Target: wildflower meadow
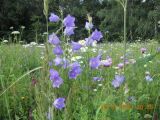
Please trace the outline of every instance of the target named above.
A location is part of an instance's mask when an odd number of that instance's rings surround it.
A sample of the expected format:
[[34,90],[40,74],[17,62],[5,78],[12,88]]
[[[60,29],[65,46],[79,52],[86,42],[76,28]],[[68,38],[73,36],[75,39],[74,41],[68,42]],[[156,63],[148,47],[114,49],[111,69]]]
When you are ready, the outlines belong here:
[[85,34],[79,39],[74,39],[74,36],[81,36],[81,32],[78,33],[79,28],[77,24],[78,18],[73,14],[66,10],[64,6],[60,6],[54,9],[50,9],[51,4],[51,0],[44,0],[42,12],[43,12],[44,24],[45,24],[42,37],[43,41],[40,41],[37,33],[39,28],[35,27],[35,40],[28,42],[23,39],[26,26],[21,26],[18,30],[14,31],[12,26],[10,29],[11,31],[7,37],[2,37],[0,45],[0,120],[160,120],[160,45],[158,37],[150,39],[143,39],[138,38],[133,41],[129,41],[128,32],[128,5],[130,4],[130,0],[114,0],[116,4],[120,6],[122,11],[123,23],[121,41],[107,41],[106,34],[101,30],[97,24],[97,19],[87,12],[85,21],[81,25],[83,28]]

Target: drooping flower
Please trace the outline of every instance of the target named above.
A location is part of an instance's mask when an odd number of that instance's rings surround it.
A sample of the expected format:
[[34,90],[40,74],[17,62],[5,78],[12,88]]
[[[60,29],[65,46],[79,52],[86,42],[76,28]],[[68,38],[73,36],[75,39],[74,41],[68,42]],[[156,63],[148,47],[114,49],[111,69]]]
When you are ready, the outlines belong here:
[[63,85],[63,80],[60,76],[56,78],[55,78],[52,83],[53,88],[59,88],[62,83]]
[[98,67],[99,67],[101,63],[100,64],[100,59],[97,57],[93,57],[95,58],[91,58],[89,62],[89,64],[92,70],[93,69],[98,69]]
[[75,51],[79,50],[82,46],[82,45],[76,42],[73,42],[72,40],[71,47],[72,45],[72,50]]
[[68,36],[70,36],[74,34],[74,29],[76,28],[72,27],[66,27],[64,31],[64,34]]
[[60,42],[59,38],[57,37],[55,33],[51,33],[53,34],[49,35],[49,41],[48,39],[49,43],[56,45],[58,45]]
[[124,82],[125,78],[123,75],[115,75],[115,78],[112,82],[113,87],[118,88],[119,88],[122,83]]
[[62,55],[63,53],[63,49],[62,51],[61,45],[60,47],[59,45],[55,47],[53,51],[54,54],[57,55]]
[[88,22],[86,22],[85,27],[87,30],[91,30],[93,28],[93,24]]
[[63,82],[62,78],[60,77],[58,72],[56,70],[52,69],[50,69],[50,79],[52,82],[53,87],[55,88],[59,88],[60,86]]
[[70,15],[66,15],[68,16],[64,18],[63,23],[65,27],[75,27],[75,23],[74,23],[75,21],[75,17],[74,17]]
[[61,65],[62,64],[62,60],[58,55],[54,60],[55,66]]
[[101,32],[96,29],[92,34],[91,37],[93,40],[101,41],[100,40],[103,36]]
[[142,48],[140,49],[142,54],[146,52],[147,49],[146,48]]
[[71,66],[71,68],[69,72],[69,78],[72,79],[76,79],[76,78],[80,73],[81,75],[82,70],[80,64],[77,62],[75,62],[69,66]]
[[85,38],[86,44],[88,46],[92,46],[94,40],[90,37],[89,38]]
[[64,108],[65,106],[65,98],[58,98],[53,102],[53,106],[58,109],[60,110]]
[[55,70],[54,69],[50,69],[50,80],[54,79],[58,77],[59,77],[59,73]]
[[58,22],[60,19],[58,16],[53,13],[52,12],[49,18],[49,21],[52,22]]

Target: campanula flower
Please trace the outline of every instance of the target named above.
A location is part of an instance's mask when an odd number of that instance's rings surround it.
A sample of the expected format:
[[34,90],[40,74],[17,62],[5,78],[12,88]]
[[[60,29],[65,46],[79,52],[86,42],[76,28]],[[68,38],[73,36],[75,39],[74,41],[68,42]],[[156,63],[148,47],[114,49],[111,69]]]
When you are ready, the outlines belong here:
[[75,62],[69,66],[71,66],[71,68],[69,72],[69,78],[72,79],[76,79],[76,78],[80,73],[81,75],[82,70],[79,63],[77,62]]
[[62,60],[58,55],[54,60],[55,66],[61,65],[62,64]]
[[66,27],[64,31],[64,34],[68,36],[70,36],[74,34],[74,29],[76,28],[72,27]]
[[101,32],[96,29],[92,34],[91,37],[93,40],[101,41],[100,40],[103,36]]
[[79,50],[82,46],[82,45],[77,42],[72,42],[74,41],[71,42],[72,50],[75,51]]
[[87,47],[88,46],[92,46],[94,40],[90,37],[86,38],[85,39]]
[[50,79],[52,82],[53,88],[59,88],[60,86],[63,82],[62,78],[60,77],[58,72],[56,70],[52,69],[50,69]]
[[58,109],[60,110],[64,108],[65,106],[65,98],[58,98],[53,102],[53,106]]
[[74,17],[70,15],[66,15],[68,16],[64,18],[63,23],[65,27],[75,27],[75,23],[74,23],[75,21],[75,17]]
[[125,78],[123,75],[115,75],[115,79],[112,81],[112,85],[116,88],[119,88],[122,83],[124,82]]
[[62,51],[61,45],[60,47],[59,45],[55,47],[53,51],[54,54],[57,55],[62,55],[63,53],[63,49]]
[[86,22],[85,27],[87,30],[91,30],[93,28],[93,24],[88,22]]
[[89,64],[92,70],[93,69],[98,69],[98,68],[100,65],[101,64],[100,61],[99,57],[93,57],[95,58],[91,58],[89,62]]
[[51,33],[53,34],[49,35],[49,41],[48,39],[49,43],[56,45],[58,45],[60,42],[59,38],[57,37],[55,33]]
[[49,21],[52,22],[58,22],[60,19],[58,16],[53,13],[52,12],[49,18]]

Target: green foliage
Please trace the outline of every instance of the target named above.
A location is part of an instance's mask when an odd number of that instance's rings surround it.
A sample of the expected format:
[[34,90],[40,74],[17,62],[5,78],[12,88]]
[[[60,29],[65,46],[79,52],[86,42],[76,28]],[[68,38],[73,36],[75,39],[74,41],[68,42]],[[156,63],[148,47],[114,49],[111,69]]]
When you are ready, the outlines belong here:
[[[101,68],[101,71],[97,70],[91,70],[87,67],[83,71],[82,75],[78,76],[77,80],[69,80],[68,76],[68,71],[54,66],[54,69],[58,70],[61,76],[64,80],[64,84],[58,89],[53,89],[51,83],[49,79],[45,80],[43,78],[43,69],[39,70],[27,75],[4,93],[0,98],[0,107],[2,108],[0,114],[0,119],[4,120],[8,120],[10,115],[10,119],[22,119],[26,120],[30,118],[34,118],[36,120],[42,119],[46,119],[47,112],[48,112],[50,108],[52,116],[56,119],[77,120],[85,120],[89,119],[98,120],[104,120],[102,119],[113,120],[128,119],[143,120],[145,115],[148,114],[153,115],[154,107],[148,110],[147,105],[151,104],[153,107],[156,103],[158,108],[155,108],[155,112],[160,113],[158,110],[159,100],[156,102],[158,94],[160,82],[159,83],[160,74],[159,76],[160,67],[156,67],[159,65],[160,54],[156,52],[156,48],[160,45],[155,42],[148,42],[147,44],[133,43],[127,45],[128,59],[135,59],[137,63],[133,64],[127,65],[126,70],[126,80],[125,82],[128,86],[129,92],[125,94],[125,83],[118,89],[114,89],[111,83],[114,78],[114,75],[116,71],[114,68],[119,62],[120,58],[123,54],[123,44],[119,43],[107,44],[100,44],[94,48],[89,48],[86,53],[81,53],[82,57],[83,65],[88,66],[88,59],[92,56],[97,55],[99,48],[107,52],[107,55],[111,56],[113,61],[113,67]],[[35,46],[24,48],[20,45],[0,45],[0,57],[1,55],[0,64],[0,89],[0,93],[1,93],[21,76],[27,72],[37,67],[42,66],[43,62],[41,58],[44,51],[42,48],[35,47]],[[62,96],[66,98],[66,108],[60,111],[56,110],[52,105],[53,100],[54,102],[55,95]],[[147,82],[145,79],[145,72],[149,70],[153,78],[153,82]],[[143,56],[140,52],[140,48],[145,46],[147,48],[147,52],[151,56]],[[104,76],[104,80],[102,81],[93,82],[92,79],[96,75],[100,75]],[[127,105],[131,104],[132,108],[125,108],[122,104]],[[138,105],[143,105],[145,108],[142,110],[138,109]],[[37,81],[36,85],[31,84],[33,79]],[[51,52],[50,56],[51,60],[55,57]],[[132,95],[135,100],[128,100]],[[97,49],[97,53],[92,52],[93,49]],[[102,59],[104,59],[107,57],[103,54]],[[91,82],[89,85],[87,81]],[[51,45],[49,50],[51,51]],[[71,84],[67,84],[68,81]],[[99,86],[100,83],[103,86]],[[95,88],[98,91],[94,91]],[[146,65],[148,67],[143,67]]]

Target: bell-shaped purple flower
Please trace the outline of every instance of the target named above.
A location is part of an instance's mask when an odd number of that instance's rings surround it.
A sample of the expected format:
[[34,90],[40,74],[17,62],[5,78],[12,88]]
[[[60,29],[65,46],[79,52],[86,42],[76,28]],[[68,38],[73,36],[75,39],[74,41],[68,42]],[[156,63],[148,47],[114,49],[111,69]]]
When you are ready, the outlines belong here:
[[89,64],[92,70],[93,69],[98,69],[98,68],[101,64],[99,57],[93,57],[95,58],[91,58],[89,62]]
[[59,77],[59,73],[55,70],[54,69],[50,69],[50,80],[52,80],[58,77]]
[[71,66],[71,68],[69,72],[69,78],[72,79],[76,79],[76,78],[80,73],[81,75],[82,70],[79,63],[77,62],[75,62],[69,66]]
[[50,69],[50,79],[52,82],[53,89],[54,88],[59,88],[60,86],[63,82],[62,78],[60,77],[58,72],[56,70],[52,69]]
[[55,66],[62,65],[63,60],[58,56],[54,59]]
[[58,16],[53,13],[52,12],[49,18],[49,21],[52,22],[58,22],[60,19]]
[[63,85],[63,80],[60,76],[56,78],[55,78],[52,83],[53,88],[59,88],[62,83]]
[[122,83],[124,82],[125,78],[123,75],[115,75],[115,79],[112,81],[112,85],[116,88],[119,88]]
[[93,28],[93,24],[88,22],[86,22],[85,27],[87,30],[91,30]]
[[48,39],[49,43],[56,45],[58,45],[60,42],[59,38],[57,37],[55,33],[51,33],[53,34],[49,35],[49,41]]
[[76,28],[72,27],[66,27],[64,31],[64,34],[68,36],[70,36],[74,34],[74,29]]
[[101,32],[96,29],[92,34],[91,37],[93,40],[101,41],[100,40],[103,36]]
[[83,46],[77,42],[73,42],[72,40],[71,47],[72,45],[72,49],[73,51],[77,51]]
[[63,49],[62,51],[61,45],[60,47],[59,45],[55,47],[53,51],[54,54],[57,55],[62,55],[63,53]]
[[66,15],[68,16],[64,18],[63,23],[65,27],[75,27],[75,23],[74,23],[75,21],[75,17],[74,17],[70,15]]
[[60,110],[64,108],[65,106],[65,98],[58,98],[53,102],[53,106],[58,109]]
[[86,44],[88,46],[92,46],[94,40],[90,37],[89,38],[85,38]]

